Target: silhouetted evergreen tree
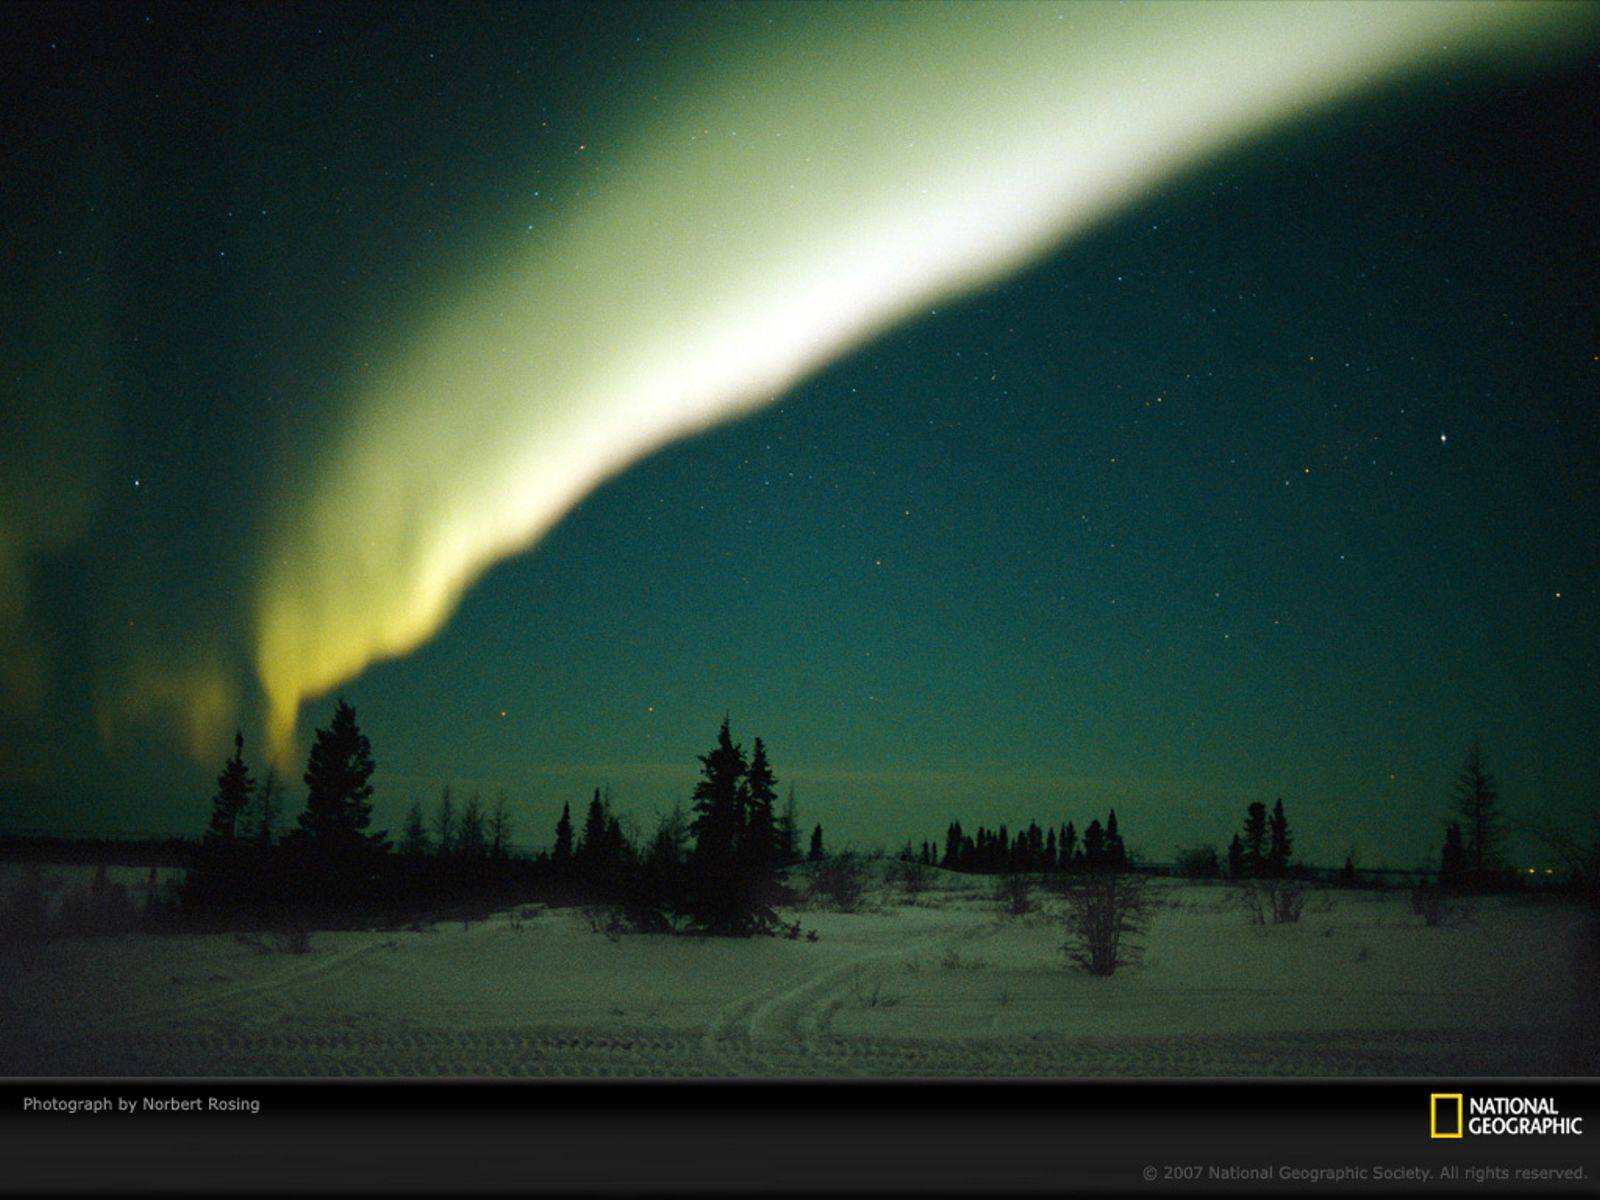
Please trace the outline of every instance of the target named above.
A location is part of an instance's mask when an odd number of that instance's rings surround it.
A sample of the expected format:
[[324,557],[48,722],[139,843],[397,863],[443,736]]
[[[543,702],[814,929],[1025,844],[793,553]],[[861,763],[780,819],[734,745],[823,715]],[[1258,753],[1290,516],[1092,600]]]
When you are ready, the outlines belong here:
[[1292,841],[1282,801],[1280,797],[1276,802],[1269,820],[1269,843],[1267,854],[1266,873],[1275,877],[1287,877],[1292,856]]
[[756,736],[746,774],[745,791],[747,818],[740,858],[748,886],[756,897],[767,903],[776,903],[776,896],[768,894],[778,866],[777,826],[773,806],[776,799],[776,780],[768,760],[763,740]]
[[1497,782],[1487,768],[1479,739],[1475,737],[1451,793],[1452,805],[1459,817],[1464,840],[1464,856],[1467,884],[1474,888],[1486,887],[1500,870],[1501,817]]
[[556,826],[554,847],[551,856],[551,862],[558,875],[563,874],[571,868],[573,856],[573,829],[570,812],[570,805],[564,803],[561,816]]
[[1240,836],[1235,833],[1229,846],[1227,858],[1227,869],[1229,878],[1236,879],[1244,877],[1246,873],[1246,853]]
[[1058,862],[1057,855],[1057,847],[1056,832],[1053,828],[1048,831],[1045,843],[1044,860],[1042,866],[1045,871],[1054,871],[1057,867]]
[[1115,811],[1112,808],[1109,812],[1105,832],[1105,853],[1106,865],[1113,870],[1123,870],[1127,865],[1127,855],[1123,840],[1119,832]]
[[1243,855],[1241,861],[1242,873],[1250,877],[1259,877],[1264,873],[1267,861],[1267,813],[1264,803],[1257,801],[1248,806],[1246,820],[1242,836]]
[[[242,755],[243,732],[236,732],[234,755],[226,761],[217,778],[217,789],[212,799],[208,827],[181,888],[182,903],[189,909],[208,909],[252,903],[261,883],[251,845],[235,835],[256,790]],[[103,897],[69,896],[63,898],[62,925],[69,928],[86,926]]]
[[256,797],[253,807],[254,814],[253,833],[257,846],[263,850],[272,846],[280,814],[282,786],[274,768],[269,765],[266,774],[256,790]]
[[227,761],[217,779],[217,791],[212,800],[212,814],[206,837],[210,841],[232,842],[235,837],[237,821],[250,804],[256,789],[242,756],[243,739],[242,732],[236,732],[234,756]]
[[470,860],[480,859],[486,856],[488,847],[485,818],[479,794],[473,793],[462,808],[457,828],[456,851],[462,858]]
[[1338,881],[1342,887],[1354,887],[1358,882],[1358,875],[1352,856],[1348,856],[1339,873]]
[[790,785],[782,813],[777,820],[777,834],[779,865],[785,867],[791,866],[800,860],[798,818],[794,785]]
[[1059,862],[1060,869],[1065,871],[1074,869],[1080,851],[1077,834],[1073,823],[1069,821],[1062,828],[1060,840],[1058,844]]
[[370,779],[375,767],[368,738],[360,730],[353,707],[340,698],[328,727],[315,732],[304,780],[308,788],[307,806],[292,837],[293,847],[312,894],[326,898],[351,899],[363,894],[376,854],[386,849],[386,834],[368,832],[372,813]]
[[641,863],[637,888],[632,897],[632,905],[636,911],[636,923],[645,927],[656,926],[664,931],[671,926],[656,917],[664,914],[687,912],[689,905],[685,872],[685,857],[687,842],[687,827],[682,809],[677,807],[663,817]]
[[636,855],[635,849],[623,829],[619,817],[611,811],[608,797],[607,802],[607,818],[601,868],[604,876],[614,891],[618,889],[627,872],[635,865]]
[[421,802],[414,802],[408,812],[399,849],[404,856],[418,858],[427,854],[429,847]]
[[1085,865],[1090,869],[1099,869],[1104,865],[1105,855],[1105,834],[1099,820],[1094,818],[1084,832],[1084,851]]
[[576,877],[591,898],[608,898],[615,881],[612,876],[614,857],[609,828],[611,817],[608,804],[603,800],[600,789],[596,787],[588,808],[582,832],[573,853],[573,866]]
[[960,864],[963,835],[960,823],[956,820],[948,826],[946,835],[944,856],[942,860],[942,865],[947,868],[957,868]]
[[745,778],[747,766],[741,747],[733,743],[727,717],[719,729],[717,745],[700,758],[703,774],[693,793],[693,818],[690,828],[696,840],[689,857],[690,907],[692,920],[705,931],[720,934],[746,934],[746,898],[742,895],[740,853],[746,802]]
[[818,823],[813,829],[810,841],[808,856],[808,861],[815,862],[822,861],[825,857],[822,826]]

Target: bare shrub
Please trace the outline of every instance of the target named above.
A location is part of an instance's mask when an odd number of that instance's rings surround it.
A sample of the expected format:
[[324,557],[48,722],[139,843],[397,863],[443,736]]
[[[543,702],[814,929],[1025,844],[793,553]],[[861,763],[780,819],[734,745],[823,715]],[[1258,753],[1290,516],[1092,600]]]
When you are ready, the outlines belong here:
[[1410,903],[1412,914],[1422,917],[1427,927],[1438,927],[1443,919],[1443,907],[1441,889],[1436,886],[1424,883],[1414,888],[1411,894]]
[[1425,927],[1434,928],[1443,926],[1454,927],[1473,924],[1472,912],[1465,903],[1448,903],[1446,890],[1436,884],[1422,883],[1412,890],[1410,897],[1410,907],[1413,914],[1422,917]]
[[1147,880],[1141,875],[1122,872],[1097,871],[1074,877],[1067,894],[1067,941],[1063,947],[1073,963],[1095,976],[1111,976],[1119,967],[1128,965],[1137,958],[1140,948],[1135,940],[1147,930],[1154,908],[1147,891]]
[[629,932],[629,927],[622,913],[614,907],[608,906],[591,905],[583,907],[582,911],[591,932],[602,935],[612,942],[618,941],[622,935]]
[[995,886],[994,899],[999,905],[1003,916],[1023,916],[1035,910],[1036,904],[1033,897],[1033,885],[1028,876],[1021,874],[1010,874],[999,877]]
[[1234,903],[1244,910],[1251,924],[1256,925],[1298,923],[1306,907],[1306,890],[1304,884],[1294,879],[1256,879],[1244,882],[1235,891]]
[[1302,884],[1291,880],[1273,880],[1268,887],[1269,906],[1274,924],[1298,923],[1304,910],[1306,901],[1306,890]]
[[865,896],[866,884],[866,871],[861,861],[853,852],[845,851],[829,857],[815,864],[810,886],[811,898],[822,900],[837,911],[851,913],[858,911]]
[[927,891],[930,883],[931,869],[916,859],[899,859],[890,865],[888,872],[888,879],[890,883],[899,887],[908,900],[913,901]]

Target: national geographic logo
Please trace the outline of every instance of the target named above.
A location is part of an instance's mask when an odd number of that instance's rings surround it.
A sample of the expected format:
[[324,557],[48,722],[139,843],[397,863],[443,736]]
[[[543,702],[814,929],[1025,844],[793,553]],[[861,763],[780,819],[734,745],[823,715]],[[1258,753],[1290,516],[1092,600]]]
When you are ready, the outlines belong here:
[[1432,1093],[1430,1099],[1430,1137],[1434,1139],[1459,1139],[1468,1134],[1476,1136],[1582,1136],[1583,1116],[1562,1116],[1552,1097],[1501,1096],[1468,1096],[1461,1093]]

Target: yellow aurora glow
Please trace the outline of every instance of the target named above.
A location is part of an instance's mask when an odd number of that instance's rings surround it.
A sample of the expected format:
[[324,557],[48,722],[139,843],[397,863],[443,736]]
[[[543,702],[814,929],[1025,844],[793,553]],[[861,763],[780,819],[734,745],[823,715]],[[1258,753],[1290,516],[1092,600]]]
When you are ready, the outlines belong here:
[[734,10],[757,31],[735,37],[654,100],[641,95],[630,128],[598,132],[584,152],[604,167],[496,277],[465,280],[437,305],[436,315],[348,405],[348,417],[297,500],[279,513],[254,600],[256,660],[275,747],[287,747],[301,703],[430,638],[449,618],[465,589],[493,563],[534,543],[590,490],[658,447],[758,406],[865,338],[941,299],[1004,275],[1205,156],[1387,77],[1469,52],[1533,58],[1592,15],[1581,6],[1510,4],[1237,4],[813,6]]

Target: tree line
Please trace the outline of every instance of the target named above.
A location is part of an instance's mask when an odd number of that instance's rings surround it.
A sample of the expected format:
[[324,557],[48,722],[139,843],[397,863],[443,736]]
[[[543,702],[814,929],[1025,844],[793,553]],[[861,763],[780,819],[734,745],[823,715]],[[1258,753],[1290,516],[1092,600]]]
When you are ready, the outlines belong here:
[[[245,760],[242,734],[218,775],[209,824],[184,888],[184,905],[197,912],[315,906],[390,910],[546,896],[553,902],[618,905],[633,928],[664,931],[681,927],[725,936],[776,932],[782,925],[776,910],[793,898],[782,878],[788,867],[827,858],[820,824],[806,837],[798,822],[793,789],[778,809],[778,781],[764,739],[755,737],[749,752],[733,740],[727,718],[700,763],[687,814],[681,806],[661,817],[651,837],[637,839],[597,787],[577,828],[571,804],[563,806],[549,851],[518,853],[505,797],[486,807],[476,794],[459,803],[448,785],[431,814],[412,804],[397,845],[371,828],[374,758],[352,707],[341,698],[327,726],[315,731],[304,774],[306,807],[280,838],[284,788],[271,768],[257,781]],[[967,829],[952,820],[941,842],[907,843],[899,857],[909,863],[980,875],[1123,873],[1135,867],[1114,808],[1079,831],[1074,823]],[[1446,889],[1484,888],[1504,882],[1498,787],[1475,740],[1452,791],[1453,821],[1446,831],[1437,880]],[[1294,840],[1282,798],[1271,807],[1252,801],[1223,858],[1210,845],[1179,852],[1179,874],[1245,881],[1283,879],[1307,873],[1294,859]],[[1341,878],[1354,883],[1355,865],[1348,858]]]
[[[662,817],[651,839],[638,845],[600,788],[594,791],[580,830],[575,830],[570,803],[563,806],[550,851],[518,854],[504,797],[487,809],[475,794],[458,807],[448,785],[430,817],[418,802],[410,807],[398,845],[371,827],[374,761],[369,740],[360,729],[353,708],[341,698],[327,727],[316,730],[305,770],[306,804],[292,828],[276,836],[283,790],[271,770],[258,782],[245,762],[242,733],[218,776],[208,827],[184,886],[183,906],[195,913],[267,914],[291,908],[367,913],[479,901],[515,902],[542,895],[553,902],[618,905],[632,928],[655,932],[679,928],[732,936],[779,931],[778,907],[793,900],[780,874],[803,858],[793,788],[783,809],[776,808],[778,780],[763,739],[755,738],[748,756],[724,719],[714,745],[702,756],[688,816],[680,806]],[[804,858],[824,858],[822,827],[812,828]]]
[[1092,819],[1080,837],[1072,820],[1044,829],[1036,821],[1012,834],[1004,824],[993,830],[981,825],[968,834],[958,819],[949,824],[942,845],[924,840],[919,850],[908,843],[899,854],[900,860],[973,874],[1014,874],[1068,872],[1105,869],[1126,870],[1132,863],[1119,829],[1117,814],[1111,809],[1103,826],[1099,818]]

